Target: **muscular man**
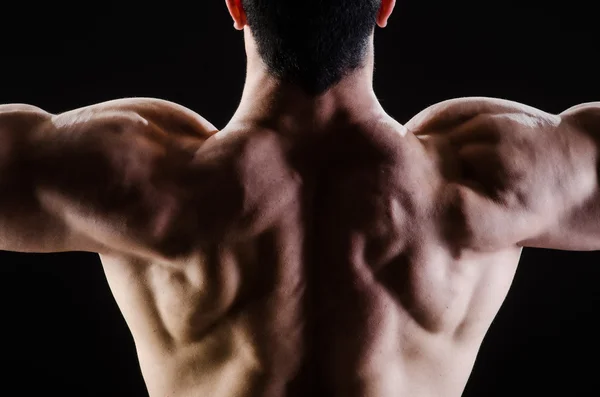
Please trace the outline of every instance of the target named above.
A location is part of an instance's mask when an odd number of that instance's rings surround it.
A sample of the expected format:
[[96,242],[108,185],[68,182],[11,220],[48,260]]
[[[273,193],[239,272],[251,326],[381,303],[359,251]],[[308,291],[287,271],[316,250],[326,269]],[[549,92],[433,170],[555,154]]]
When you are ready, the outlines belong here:
[[337,396],[343,397],[460,396],[483,338],[509,289],[523,246],[579,250],[600,249],[600,188],[597,175],[600,128],[600,104],[585,104],[555,116],[509,101],[480,98],[461,99],[434,105],[403,126],[384,113],[372,90],[374,26],[385,27],[395,0],[227,0],[236,28],[244,31],[248,62],[247,81],[239,109],[229,124],[220,132],[200,116],[178,105],[155,99],[117,100],[56,115],[28,105],[0,106],[0,249],[25,252],[91,251],[100,254],[109,283],[134,337],[144,378],[152,397],[250,397]]

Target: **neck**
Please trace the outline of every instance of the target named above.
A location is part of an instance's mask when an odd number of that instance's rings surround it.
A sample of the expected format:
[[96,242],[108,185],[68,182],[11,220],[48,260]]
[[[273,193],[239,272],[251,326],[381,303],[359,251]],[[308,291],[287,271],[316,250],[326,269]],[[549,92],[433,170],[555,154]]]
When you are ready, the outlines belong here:
[[248,58],[246,82],[240,104],[229,125],[260,125],[281,130],[307,130],[318,131],[326,129],[333,122],[357,123],[385,114],[373,90],[373,56],[372,43],[364,66],[354,71],[321,95],[315,96],[308,95],[298,87],[284,82],[270,74],[253,46],[253,39],[246,37],[246,46]]

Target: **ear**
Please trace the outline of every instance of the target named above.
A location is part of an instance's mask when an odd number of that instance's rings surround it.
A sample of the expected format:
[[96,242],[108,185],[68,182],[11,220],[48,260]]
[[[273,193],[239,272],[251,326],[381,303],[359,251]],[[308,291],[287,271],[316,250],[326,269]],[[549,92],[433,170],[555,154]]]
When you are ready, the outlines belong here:
[[247,23],[246,15],[242,5],[242,0],[226,0],[226,4],[228,9],[231,16],[234,21],[234,28],[238,30],[243,30]]
[[389,19],[394,9],[397,0],[382,0],[380,9],[377,18],[377,25],[382,28],[386,27]]

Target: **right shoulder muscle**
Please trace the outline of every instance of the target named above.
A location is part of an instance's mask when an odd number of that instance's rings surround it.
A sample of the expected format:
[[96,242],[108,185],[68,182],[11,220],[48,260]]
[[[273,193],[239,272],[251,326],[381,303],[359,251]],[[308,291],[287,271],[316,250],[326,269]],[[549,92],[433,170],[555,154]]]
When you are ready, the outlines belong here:
[[[0,169],[0,249],[27,252],[89,251],[95,252],[118,251],[152,254],[173,250],[164,245],[176,235],[197,232],[194,217],[193,199],[182,183],[189,179],[190,161],[198,147],[213,133],[210,123],[185,108],[165,101],[145,99],[131,99],[108,102],[55,115],[29,105],[7,105],[0,108]],[[203,185],[201,178],[197,178],[196,185]],[[186,231],[181,224],[181,220],[186,220]]]

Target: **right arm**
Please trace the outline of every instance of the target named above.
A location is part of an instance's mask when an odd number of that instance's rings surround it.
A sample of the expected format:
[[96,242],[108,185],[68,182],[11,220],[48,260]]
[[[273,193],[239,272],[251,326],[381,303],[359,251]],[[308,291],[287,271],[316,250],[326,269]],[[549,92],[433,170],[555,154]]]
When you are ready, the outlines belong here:
[[[67,250],[71,244],[67,243],[69,232],[66,223],[42,205],[32,181],[34,177],[29,160],[32,134],[51,121],[52,115],[34,106],[18,104],[0,105],[0,249],[5,250],[25,252],[50,252]],[[75,245],[85,251],[100,250],[91,240],[86,242],[81,241]]]
[[[56,115],[28,105],[0,105],[0,250],[25,252],[61,252],[65,251],[118,252],[143,255],[158,255],[173,252],[203,230],[196,216],[206,200],[218,185],[211,182],[215,173],[206,168],[211,164],[195,163],[194,152],[210,136],[212,126],[200,117],[174,104],[158,100],[133,99],[108,102]],[[194,191],[185,183],[194,180]]]

